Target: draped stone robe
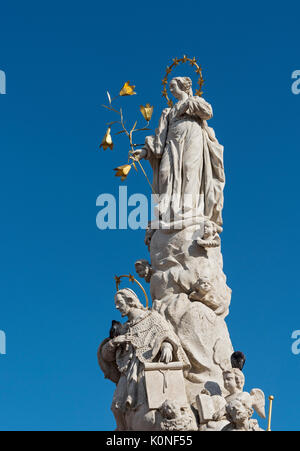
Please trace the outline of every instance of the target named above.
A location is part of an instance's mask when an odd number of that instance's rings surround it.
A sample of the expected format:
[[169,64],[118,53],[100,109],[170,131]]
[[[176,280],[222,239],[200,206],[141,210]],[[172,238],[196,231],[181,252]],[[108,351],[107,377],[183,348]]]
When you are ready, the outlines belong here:
[[223,161],[223,147],[218,142],[212,129],[208,127],[206,121],[212,117],[212,107],[201,97],[190,97],[186,100],[180,101],[172,107],[163,110],[155,136],[147,136],[144,147],[147,151],[147,158],[152,165],[154,178],[153,185],[155,193],[161,196],[159,205],[160,215],[160,223],[163,228],[183,228],[187,226],[196,224],[205,217],[222,226],[223,191],[225,180]]
[[185,368],[189,368],[189,362],[180,344],[179,340],[166,320],[160,314],[155,311],[141,311],[141,315],[133,321],[127,321],[122,328],[122,335],[128,336],[130,342],[117,346],[112,339],[105,339],[101,344],[98,351],[98,362],[105,376],[117,384],[112,405],[112,410],[116,419],[118,430],[131,430],[131,423],[136,421],[135,414],[142,415],[139,409],[142,409],[144,414],[148,411],[147,395],[145,389],[144,363],[156,361],[159,356],[161,347],[163,343],[167,342],[172,344],[173,360],[182,363]]

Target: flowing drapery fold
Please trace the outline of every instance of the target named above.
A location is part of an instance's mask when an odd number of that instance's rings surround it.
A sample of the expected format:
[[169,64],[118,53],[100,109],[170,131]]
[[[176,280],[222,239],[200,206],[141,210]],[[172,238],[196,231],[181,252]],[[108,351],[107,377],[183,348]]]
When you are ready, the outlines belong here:
[[191,221],[195,223],[204,217],[209,219],[218,225],[222,227],[223,192],[225,180],[223,161],[223,148],[216,139],[213,129],[208,126],[206,121],[211,118],[213,114],[211,106],[203,99],[199,97],[190,97],[186,100],[178,102],[172,109],[168,108],[163,110],[155,135],[146,137],[145,146],[147,157],[153,169],[153,191],[160,196],[159,214],[161,222],[174,224],[178,221],[191,225]]

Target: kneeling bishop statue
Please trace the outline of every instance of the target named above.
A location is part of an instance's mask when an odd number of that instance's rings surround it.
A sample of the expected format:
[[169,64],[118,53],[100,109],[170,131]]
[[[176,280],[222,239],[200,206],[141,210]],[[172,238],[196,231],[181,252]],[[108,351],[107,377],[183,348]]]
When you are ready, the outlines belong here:
[[[117,424],[117,430],[122,431],[127,430],[161,430],[163,424],[165,424],[163,412],[167,401],[171,404],[176,402],[176,398],[169,400],[165,399],[157,409],[149,409],[146,390],[145,371],[145,366],[150,363],[160,364],[162,369],[168,370],[173,361],[179,363],[181,368],[189,368],[188,360],[180,344],[179,340],[166,320],[157,311],[145,309],[134,292],[127,288],[118,291],[115,297],[116,309],[121,313],[122,317],[128,316],[127,322],[119,327],[116,336],[104,340],[101,344],[98,351],[98,362],[106,377],[117,384],[112,404],[112,408]],[[186,403],[177,409],[180,413],[180,419],[177,415],[178,424],[184,424],[184,429],[191,430],[196,429],[195,420]]]

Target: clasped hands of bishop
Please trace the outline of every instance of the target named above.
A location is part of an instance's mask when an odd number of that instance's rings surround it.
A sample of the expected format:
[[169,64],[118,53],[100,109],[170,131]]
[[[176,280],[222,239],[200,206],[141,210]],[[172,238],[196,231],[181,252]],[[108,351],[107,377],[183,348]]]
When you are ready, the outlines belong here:
[[[161,346],[161,353],[159,361],[167,364],[171,362],[173,358],[173,346],[168,342],[163,342]],[[112,339],[113,344],[117,346],[126,345],[126,348],[131,342],[131,336],[129,335],[121,335]]]

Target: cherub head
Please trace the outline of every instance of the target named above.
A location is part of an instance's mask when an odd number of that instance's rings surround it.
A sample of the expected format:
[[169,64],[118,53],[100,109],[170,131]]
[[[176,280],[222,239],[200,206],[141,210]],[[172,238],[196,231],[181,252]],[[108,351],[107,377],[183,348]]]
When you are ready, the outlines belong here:
[[212,285],[209,278],[206,276],[202,276],[202,277],[198,279],[197,283],[195,284],[193,289],[198,293],[203,296],[204,296],[212,290]]
[[204,228],[203,239],[207,240],[208,239],[214,237],[218,231],[216,224],[208,220],[207,219],[204,223]]
[[190,300],[199,301],[204,301],[206,297],[212,290],[212,285],[209,278],[206,276],[201,276],[203,277],[199,278],[195,285],[192,288],[189,297]]
[[232,370],[228,370],[230,371],[224,371],[223,373],[224,387],[230,394],[234,394],[236,391],[236,383],[235,376]]
[[214,238],[217,234],[220,234],[223,230],[223,228],[211,221],[207,219],[204,221],[203,228],[203,235],[202,239],[206,240]]
[[227,391],[231,394],[234,394],[238,392],[242,392],[244,387],[245,379],[244,375],[240,370],[236,368],[232,368],[232,369],[223,372],[224,386]]
[[159,410],[163,418],[167,419],[168,420],[172,420],[181,416],[181,410],[177,402],[175,401],[166,400],[162,405]]

